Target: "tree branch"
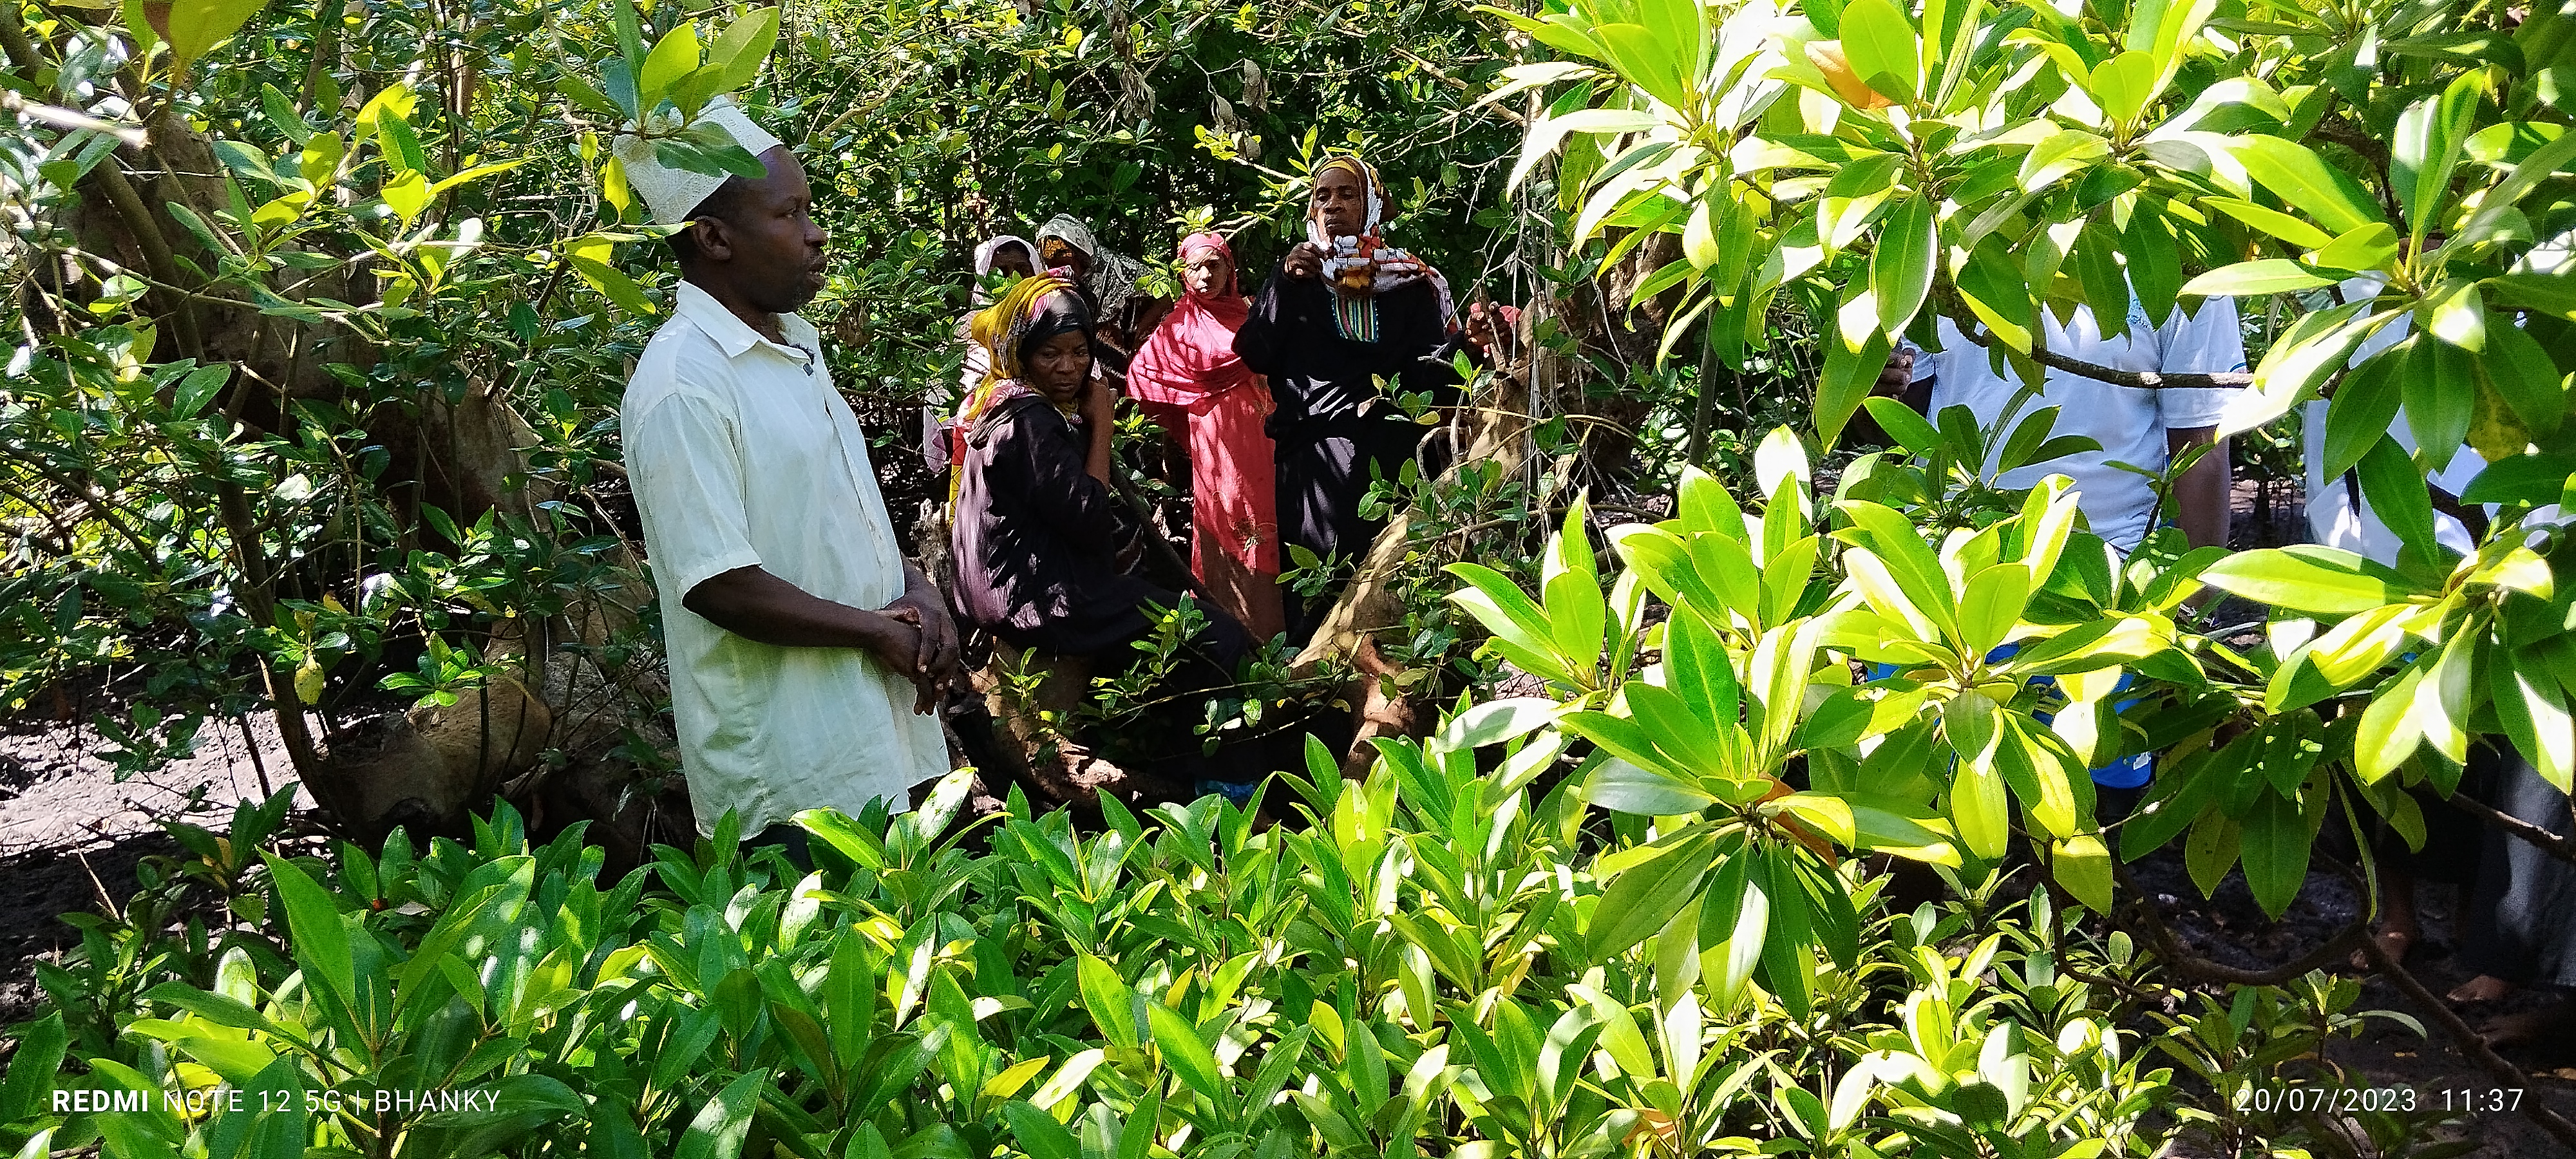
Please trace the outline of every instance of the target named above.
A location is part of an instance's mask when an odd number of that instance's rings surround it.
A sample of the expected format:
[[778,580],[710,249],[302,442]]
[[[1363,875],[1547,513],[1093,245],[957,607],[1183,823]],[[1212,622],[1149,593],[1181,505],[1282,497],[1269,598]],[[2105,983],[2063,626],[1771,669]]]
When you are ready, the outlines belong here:
[[[2445,1029],[2463,1055],[2505,1086],[2524,1091],[2532,1085],[2529,1078],[2520,1068],[2495,1053],[2482,1036],[2372,939],[2363,938],[2359,946],[2375,970],[2395,984],[2419,1008]],[[2519,1106],[2525,1116],[2565,1147],[2576,1151],[2576,1124],[2544,1105],[2540,1099],[2525,1097]]]
[[2546,828],[2502,812],[2465,794],[2455,792],[2448,800],[2452,807],[2479,819],[2487,825],[2527,842],[2561,861],[2576,865],[2576,838],[2562,837]]
[[[2252,387],[2254,376],[2249,372],[2177,372],[2127,371],[2073,358],[2048,350],[2036,326],[2030,357],[2041,365],[2113,385],[2141,389],[2240,389]],[[1993,341],[1971,326],[1958,326],[1959,333],[1977,347],[1991,349]]]

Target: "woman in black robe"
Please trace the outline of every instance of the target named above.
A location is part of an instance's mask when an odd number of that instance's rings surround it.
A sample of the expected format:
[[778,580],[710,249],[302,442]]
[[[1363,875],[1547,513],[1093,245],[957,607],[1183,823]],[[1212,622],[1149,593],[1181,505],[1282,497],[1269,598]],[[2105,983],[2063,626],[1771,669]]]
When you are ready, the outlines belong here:
[[[1457,406],[1464,398],[1452,361],[1461,344],[1446,283],[1437,272],[1379,237],[1389,202],[1373,170],[1356,157],[1337,157],[1316,170],[1307,220],[1309,240],[1291,249],[1256,297],[1234,347],[1249,368],[1268,377],[1277,406],[1266,427],[1275,444],[1279,526],[1283,541],[1322,556],[1363,553],[1385,520],[1363,517],[1360,506],[1375,476],[1395,480],[1431,428],[1415,423],[1377,381],[1402,392],[1429,392],[1435,406]],[[1312,631],[1312,620],[1294,599],[1289,601],[1291,633]]]
[[[1183,597],[1121,570],[1116,558],[1116,531],[1109,480],[1114,395],[1091,371],[1095,339],[1088,311],[1071,285],[1050,275],[1018,283],[976,329],[990,340],[992,376],[959,416],[953,544],[956,578],[950,601],[957,617],[1018,647],[1089,660],[1093,677],[1120,675],[1146,656],[1135,644],[1154,633],[1162,610],[1176,606]],[[1181,732],[1203,715],[1191,695],[1228,685],[1249,644],[1241,627],[1219,610],[1201,602],[1205,622],[1155,692],[1174,707],[1164,724]],[[1187,744],[1188,751],[1168,759],[1183,782],[1256,779],[1235,775],[1212,777]]]

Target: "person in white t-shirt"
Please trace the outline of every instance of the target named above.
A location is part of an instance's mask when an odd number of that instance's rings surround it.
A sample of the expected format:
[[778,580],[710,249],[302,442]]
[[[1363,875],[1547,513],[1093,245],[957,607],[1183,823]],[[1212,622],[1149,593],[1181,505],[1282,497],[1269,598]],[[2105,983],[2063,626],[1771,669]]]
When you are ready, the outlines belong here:
[[[2090,529],[2123,553],[2133,550],[2157,522],[2154,489],[2146,476],[2112,465],[2120,463],[2157,473],[2193,445],[2213,446],[2174,486],[2177,523],[2192,546],[2227,546],[2232,502],[2227,447],[2216,435],[2220,415],[2234,392],[2229,389],[2124,387],[2051,367],[2040,397],[2024,402],[2013,422],[2049,405],[2060,408],[2052,434],[2090,436],[2103,448],[1999,474],[1996,483],[2026,488],[2055,473],[2073,479]],[[2048,308],[2041,311],[2047,350],[2075,360],[2131,372],[2224,373],[2247,369],[2238,311],[2232,298],[2207,298],[2195,308],[2180,302],[2160,327],[2133,297],[2123,333],[2105,337],[2089,307],[2079,307],[2063,327]],[[1929,382],[1931,415],[1962,404],[1983,424],[1994,424],[2023,385],[2017,376],[1999,368],[2001,356],[1969,340],[1945,318],[1937,326],[1943,351],[1932,353],[1913,349],[1911,377],[1918,391]],[[1991,441],[1999,454],[2003,436]]]
[[[2225,389],[2123,387],[2055,368],[2047,371],[2041,393],[2009,415],[2012,426],[2048,405],[2061,408],[2051,433],[2091,437],[2103,448],[1999,473],[1991,459],[1985,469],[2003,487],[2032,487],[2053,473],[2071,477],[2090,529],[2123,554],[2134,550],[2157,522],[2156,492],[2147,476],[2114,464],[2160,473],[2191,446],[2211,447],[2174,485],[2177,523],[2192,546],[2227,546],[2232,506],[2228,448],[2215,431],[2232,391]],[[2105,337],[2088,307],[2079,307],[2064,325],[2043,308],[2046,348],[2076,360],[2127,372],[2224,373],[2246,369],[2238,312],[2232,298],[2209,298],[2192,311],[2178,303],[2163,325],[2156,326],[2133,296],[2122,333]],[[1996,425],[2023,387],[2018,377],[2000,368],[2001,356],[1970,340],[1946,317],[1936,327],[1943,348],[1938,354],[1902,343],[1881,378],[1880,393],[1898,393],[1910,406],[1927,404],[1933,417],[1952,406],[1965,406],[1983,427]],[[2141,753],[2093,770],[2106,817],[2124,814],[2152,776],[2153,755]],[[2009,428],[1989,440],[1998,457]]]

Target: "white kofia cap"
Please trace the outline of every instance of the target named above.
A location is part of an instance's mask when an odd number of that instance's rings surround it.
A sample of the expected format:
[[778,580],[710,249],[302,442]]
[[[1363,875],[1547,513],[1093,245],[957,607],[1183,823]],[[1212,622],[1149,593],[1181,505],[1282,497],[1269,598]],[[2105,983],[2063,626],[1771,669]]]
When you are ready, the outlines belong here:
[[[612,146],[630,188],[645,201],[655,223],[678,226],[690,220],[689,214],[726,181],[725,174],[706,174],[659,164],[650,141],[629,133],[618,137]],[[784,143],[750,119],[728,99],[720,97],[704,106],[688,128],[716,128],[755,157]]]

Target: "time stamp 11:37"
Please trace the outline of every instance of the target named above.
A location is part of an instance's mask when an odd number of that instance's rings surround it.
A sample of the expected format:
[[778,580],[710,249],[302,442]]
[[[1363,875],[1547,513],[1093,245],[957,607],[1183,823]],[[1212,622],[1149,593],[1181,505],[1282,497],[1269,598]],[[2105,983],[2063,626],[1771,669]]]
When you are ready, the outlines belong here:
[[2411,1112],[2421,1110],[2448,1112],[2491,1113],[2517,1111],[2525,1093],[2523,1088],[2493,1087],[2440,1088],[2421,1090],[2411,1087],[2345,1087],[2294,1085],[2274,1088],[2252,1087],[2238,1093],[2239,1110],[2294,1113]]

